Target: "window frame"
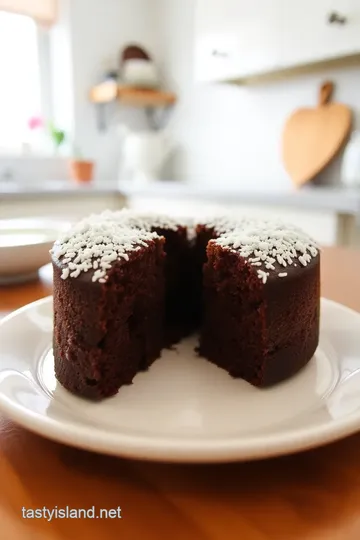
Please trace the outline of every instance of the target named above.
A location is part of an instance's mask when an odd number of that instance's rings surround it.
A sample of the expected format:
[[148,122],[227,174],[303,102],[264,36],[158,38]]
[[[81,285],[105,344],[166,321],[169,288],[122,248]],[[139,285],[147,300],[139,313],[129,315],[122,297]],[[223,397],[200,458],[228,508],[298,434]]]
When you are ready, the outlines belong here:
[[[38,73],[35,75],[39,78],[40,96],[40,109],[36,111],[46,122],[52,119],[54,111],[53,102],[53,88],[51,62],[51,35],[52,27],[48,27],[42,26],[37,20],[33,19],[32,20],[35,27],[35,36],[38,59]],[[14,159],[23,157],[23,152],[20,146],[17,148],[9,149],[10,154]],[[33,157],[46,157],[46,153],[40,155],[34,154]],[[0,153],[0,159],[7,156],[6,154]],[[7,13],[7,11],[0,9],[0,13]],[[25,16],[31,20],[31,16],[27,15]],[[17,13],[13,13],[14,17],[18,15]],[[19,14],[22,17],[26,15]]]
[[[0,199],[3,189],[20,191],[25,187],[26,191],[33,186],[54,181],[65,181],[68,177],[67,165],[68,155],[57,155],[52,151],[51,146],[29,153],[26,148],[19,146],[0,153]],[[36,33],[36,42],[38,57],[40,96],[39,110],[33,112],[39,114],[46,120],[53,120],[56,113],[56,93],[55,82],[58,78],[53,68],[54,43],[56,34],[56,27],[49,26],[45,27],[36,21],[34,21]]]
[[53,114],[52,85],[52,79],[50,55],[51,55],[51,43],[50,34],[51,30],[49,28],[45,28],[35,21],[37,32],[37,43],[39,63],[40,91],[40,102],[41,114],[43,118],[48,120],[52,118]]

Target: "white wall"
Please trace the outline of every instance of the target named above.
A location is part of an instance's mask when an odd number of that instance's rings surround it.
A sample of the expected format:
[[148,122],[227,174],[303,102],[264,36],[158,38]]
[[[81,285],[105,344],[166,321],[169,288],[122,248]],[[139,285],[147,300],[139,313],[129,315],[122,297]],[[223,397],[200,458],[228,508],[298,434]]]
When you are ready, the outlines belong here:
[[137,109],[131,109],[114,106],[109,111],[110,129],[105,133],[99,133],[96,124],[95,108],[88,100],[89,87],[100,79],[103,71],[119,65],[120,50],[130,42],[138,41],[151,52],[154,50],[158,33],[154,30],[152,4],[146,0],[72,0],[71,17],[73,61],[75,67],[74,74],[75,104],[75,140],[81,144],[82,151],[97,161],[97,176],[102,179],[113,179],[116,173],[120,156],[120,140],[116,133],[114,124],[125,121],[135,127],[141,127],[145,126],[144,112]]
[[[202,183],[217,183],[224,182],[260,188],[287,188],[290,183],[281,163],[280,146],[282,129],[287,116],[298,107],[316,104],[319,85],[324,78],[331,78],[337,86],[335,98],[352,106],[356,112],[360,111],[360,68],[337,69],[275,82],[244,87],[227,85],[201,87],[193,85],[193,50],[194,0],[157,0],[164,45],[161,59],[168,82],[179,93],[180,103],[175,109],[169,126],[179,148],[178,154],[165,174]],[[320,181],[337,182],[340,160],[321,176]]]
[[151,53],[158,48],[157,13],[154,9],[157,4],[157,0],[153,3],[146,0],[61,0],[60,20],[58,25],[54,30],[52,38],[52,59],[55,85],[54,102],[54,112],[57,123],[73,133],[75,145],[79,147],[85,158],[95,159],[97,164],[96,175],[101,181],[113,180],[117,173],[121,144],[115,128],[118,123],[125,122],[136,128],[144,128],[146,124],[144,112],[138,109],[122,108],[117,103],[108,108],[109,129],[105,132],[100,132],[97,127],[95,106],[89,101],[89,91],[92,85],[100,81],[104,71],[118,68],[121,49],[130,42],[138,42]]
[[[66,129],[74,130],[76,143],[80,145],[84,154],[97,161],[97,177],[102,181],[116,178],[121,151],[121,142],[115,128],[116,123],[125,122],[134,128],[142,129],[147,125],[143,111],[115,105],[109,110],[110,129],[105,133],[99,133],[96,124],[95,108],[88,100],[89,87],[98,80],[104,70],[117,65],[121,48],[131,41],[138,41],[151,51],[160,65],[166,85],[178,93],[179,100],[170,117],[169,128],[177,146],[176,152],[165,168],[163,176],[184,179],[206,184],[223,182],[259,188],[285,188],[291,185],[282,165],[280,151],[281,132],[287,116],[297,107],[316,104],[318,87],[323,80],[330,77],[337,85],[335,97],[360,111],[360,69],[355,67],[322,72],[281,81],[244,87],[229,85],[193,85],[193,54],[194,0],[61,0],[63,15],[57,34],[57,49],[59,56],[54,64],[57,73],[56,110],[60,112]],[[337,182],[339,175],[340,159],[321,176],[320,181]],[[71,71],[65,75],[61,65]]]

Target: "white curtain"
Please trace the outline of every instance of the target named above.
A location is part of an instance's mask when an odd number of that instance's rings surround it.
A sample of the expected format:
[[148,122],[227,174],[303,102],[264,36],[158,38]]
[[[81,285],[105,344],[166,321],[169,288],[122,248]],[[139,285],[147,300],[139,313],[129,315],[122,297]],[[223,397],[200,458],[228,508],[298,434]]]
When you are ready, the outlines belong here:
[[56,21],[57,11],[57,0],[0,0],[0,10],[13,12],[29,16],[31,17],[40,23],[46,25],[51,25]]

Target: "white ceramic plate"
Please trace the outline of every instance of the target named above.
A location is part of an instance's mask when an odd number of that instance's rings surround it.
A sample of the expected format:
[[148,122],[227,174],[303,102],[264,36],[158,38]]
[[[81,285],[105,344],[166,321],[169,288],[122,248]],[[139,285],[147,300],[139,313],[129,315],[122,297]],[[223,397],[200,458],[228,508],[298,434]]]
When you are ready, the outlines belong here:
[[39,268],[50,262],[50,256],[49,251],[60,232],[66,229],[70,224],[64,221],[41,218],[37,219],[22,219],[0,220],[0,285],[4,285],[26,281],[36,277]]
[[46,265],[39,269],[38,275],[42,282],[49,286],[53,286],[53,270],[52,263],[50,263]]
[[288,381],[268,390],[255,389],[243,381],[233,379],[224,371],[196,356],[193,351],[195,339],[184,340],[174,351],[165,351],[148,372],[139,374],[131,386],[123,387],[116,396],[99,403],[92,403],[72,395],[58,385],[53,375],[52,336],[52,298],[47,298],[25,307],[4,319],[0,325],[0,408],[11,418],[20,424],[46,437],[86,449],[135,458],[185,462],[212,462],[262,458],[296,451],[324,444],[360,430],[360,314],[328,300],[322,300],[320,344],[314,358],[299,374]]

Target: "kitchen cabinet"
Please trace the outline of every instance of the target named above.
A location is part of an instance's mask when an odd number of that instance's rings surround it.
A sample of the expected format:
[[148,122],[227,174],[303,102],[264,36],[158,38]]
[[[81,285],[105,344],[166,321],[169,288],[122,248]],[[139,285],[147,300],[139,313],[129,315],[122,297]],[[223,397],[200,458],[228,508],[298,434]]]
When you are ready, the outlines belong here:
[[31,191],[2,195],[0,192],[0,219],[6,219],[30,217],[51,217],[74,221],[81,219],[90,214],[101,212],[106,209],[117,210],[123,207],[125,203],[124,197],[114,190],[107,192],[91,192],[86,193],[80,187],[79,190],[46,192]]
[[338,245],[360,248],[360,190],[340,188],[313,188],[291,191],[244,191],[240,188],[223,185],[213,186],[171,181],[159,181],[143,185],[123,182],[121,187],[80,187],[66,188],[66,182],[62,189],[28,189],[12,193],[0,193],[0,219],[31,217],[47,217],[51,216],[72,221],[76,221],[92,213],[98,213],[106,209],[118,210],[124,207],[130,207],[140,211],[164,213],[181,218],[185,216],[199,220],[214,214],[234,212],[239,217],[278,219],[293,223],[303,229],[323,246]]
[[277,36],[280,26],[279,0],[198,0],[196,10],[195,35],[195,67],[197,80],[222,80],[235,78],[255,72],[274,69],[280,54],[280,42]]
[[360,0],[354,0],[259,0],[197,0],[195,16],[195,80],[200,81],[215,81],[238,80],[312,64],[360,54]]
[[169,213],[173,216],[181,217],[186,216],[192,217],[195,216],[200,220],[210,215],[225,214],[231,211],[235,212],[238,218],[247,217],[250,215],[254,218],[274,220],[280,219],[285,222],[289,222],[301,228],[319,243],[323,246],[331,246],[342,242],[338,240],[336,215],[330,212],[325,212],[288,209],[282,206],[276,206],[272,207],[258,204],[246,205],[239,203],[234,203],[230,205],[225,203],[211,203],[197,200],[193,202],[179,198],[173,199],[166,199],[154,197],[132,197],[127,204],[136,211],[145,211],[149,208],[156,212],[163,213]]
[[360,248],[360,190],[331,187],[305,188],[301,190],[267,191],[261,190],[245,191],[238,187],[222,185],[215,186],[171,181],[158,181],[145,186],[137,186],[130,183],[123,183],[120,190],[126,201],[126,205],[139,211],[147,212],[150,207],[153,212],[165,213],[182,218],[186,216],[200,220],[211,215],[233,213],[238,217],[250,217],[264,219],[278,219],[295,224],[304,230],[323,246],[338,245]]
[[[306,0],[302,2],[281,0],[281,7],[282,19],[280,35],[281,43],[281,63],[285,66],[307,63],[360,53],[360,0],[318,0],[314,1]],[[329,22],[329,15],[336,13],[334,22]],[[344,18],[343,23],[336,20],[340,18]]]

